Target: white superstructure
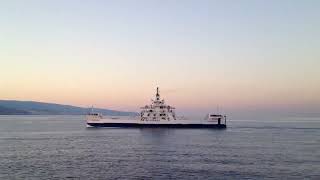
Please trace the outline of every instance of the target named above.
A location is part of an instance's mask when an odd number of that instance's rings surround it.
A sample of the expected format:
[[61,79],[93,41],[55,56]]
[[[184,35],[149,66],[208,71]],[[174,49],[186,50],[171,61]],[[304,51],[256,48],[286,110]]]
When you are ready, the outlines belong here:
[[165,103],[164,99],[160,100],[159,88],[157,88],[156,98],[154,100],[150,100],[152,101],[151,105],[147,105],[141,108],[142,110],[140,114],[141,118],[141,121],[147,121],[145,122],[155,121],[159,122],[160,121],[166,121],[164,122],[172,121],[176,120],[175,109],[175,108],[165,104]]

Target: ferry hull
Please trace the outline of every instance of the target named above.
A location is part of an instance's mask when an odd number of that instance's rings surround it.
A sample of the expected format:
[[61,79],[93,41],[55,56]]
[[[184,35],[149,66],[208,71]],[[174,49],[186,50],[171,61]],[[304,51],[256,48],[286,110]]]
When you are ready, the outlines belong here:
[[87,123],[88,126],[86,127],[108,127],[127,128],[204,128],[225,129],[227,125],[223,124],[151,124],[133,123]]

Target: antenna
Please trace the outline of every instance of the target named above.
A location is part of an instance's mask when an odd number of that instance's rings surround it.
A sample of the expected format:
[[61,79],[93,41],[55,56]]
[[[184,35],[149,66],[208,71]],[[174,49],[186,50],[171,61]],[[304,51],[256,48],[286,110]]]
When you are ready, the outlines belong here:
[[156,98],[158,101],[160,98],[159,91],[159,87],[157,87],[157,91]]

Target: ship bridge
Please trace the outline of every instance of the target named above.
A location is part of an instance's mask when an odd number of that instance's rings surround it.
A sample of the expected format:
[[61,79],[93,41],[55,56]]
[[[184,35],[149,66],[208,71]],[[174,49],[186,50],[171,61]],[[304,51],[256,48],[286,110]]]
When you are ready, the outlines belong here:
[[161,100],[159,91],[159,87],[157,87],[155,98],[154,100],[151,100],[151,104],[149,105],[147,105],[141,108],[142,110],[140,114],[141,116],[141,121],[171,121],[176,120],[175,109],[174,107],[165,104],[165,103],[164,99]]

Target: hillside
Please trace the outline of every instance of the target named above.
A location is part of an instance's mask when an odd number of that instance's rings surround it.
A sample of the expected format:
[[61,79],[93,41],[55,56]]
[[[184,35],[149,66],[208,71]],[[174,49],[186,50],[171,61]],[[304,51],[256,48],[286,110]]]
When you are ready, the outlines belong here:
[[[4,100],[0,100],[0,115],[82,115],[86,114],[91,110],[88,108],[86,108],[68,105],[63,105],[59,104],[49,103],[30,101],[26,101]],[[127,112],[111,110],[107,109],[96,108],[95,107],[94,112],[101,113],[105,115],[120,116],[126,116],[135,115],[138,113],[132,112]]]

